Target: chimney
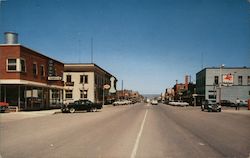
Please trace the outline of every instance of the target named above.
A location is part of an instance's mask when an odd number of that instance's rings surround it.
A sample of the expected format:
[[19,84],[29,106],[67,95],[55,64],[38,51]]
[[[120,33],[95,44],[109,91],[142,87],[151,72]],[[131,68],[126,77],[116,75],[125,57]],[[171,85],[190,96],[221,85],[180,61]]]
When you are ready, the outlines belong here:
[[13,32],[6,32],[4,33],[5,37],[5,44],[18,44],[18,34]]

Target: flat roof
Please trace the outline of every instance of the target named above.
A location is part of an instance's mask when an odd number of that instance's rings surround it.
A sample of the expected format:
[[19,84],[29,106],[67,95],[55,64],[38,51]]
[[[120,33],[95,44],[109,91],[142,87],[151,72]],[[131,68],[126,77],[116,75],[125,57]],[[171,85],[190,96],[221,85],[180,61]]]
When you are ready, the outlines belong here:
[[[93,68],[96,68],[109,75],[110,76],[112,76],[116,78],[115,76],[114,76],[110,73],[105,70],[96,64],[94,63],[65,63],[64,66],[64,72],[80,72],[85,71],[83,70],[87,71],[91,71],[92,70],[93,72]],[[84,70],[83,69],[84,67]]]
[[27,47],[20,44],[0,44],[0,48],[2,46],[7,46],[5,47],[10,46],[19,46],[29,50],[33,52],[46,58],[51,59],[59,63],[64,64],[64,63],[54,59],[54,58],[49,57],[39,52]]

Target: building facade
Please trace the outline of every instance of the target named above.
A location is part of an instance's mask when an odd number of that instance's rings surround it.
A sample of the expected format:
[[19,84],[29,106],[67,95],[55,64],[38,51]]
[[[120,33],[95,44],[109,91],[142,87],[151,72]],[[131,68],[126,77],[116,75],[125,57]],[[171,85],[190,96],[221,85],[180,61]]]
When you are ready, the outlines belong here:
[[[110,80],[113,75],[112,75],[97,65],[95,64],[79,64],[75,63],[77,64],[65,64],[64,67],[64,76],[65,88],[64,99],[65,103],[73,102],[74,100],[83,99],[88,99],[93,102],[97,102],[99,103],[103,101],[103,90],[104,92],[104,101],[106,102],[107,98],[111,98],[109,97],[114,94],[110,94],[108,89],[103,89],[103,86],[107,84],[112,86],[111,80]],[[117,80],[115,78],[114,85],[115,90],[116,88],[116,84]]]
[[206,68],[202,70],[196,74],[196,85],[197,95],[198,97],[199,95],[202,100],[206,99],[211,100],[215,100],[220,103],[220,100],[228,100],[234,102],[238,98],[241,100],[246,100],[250,98],[250,68],[246,67],[213,67],[211,68]]
[[11,106],[16,106],[20,110],[33,110],[48,109],[60,105],[63,101],[63,83],[62,79],[63,75],[64,64],[58,61],[41,54],[31,49],[16,43],[9,43],[5,44],[0,44],[0,49],[0,102],[7,102]]

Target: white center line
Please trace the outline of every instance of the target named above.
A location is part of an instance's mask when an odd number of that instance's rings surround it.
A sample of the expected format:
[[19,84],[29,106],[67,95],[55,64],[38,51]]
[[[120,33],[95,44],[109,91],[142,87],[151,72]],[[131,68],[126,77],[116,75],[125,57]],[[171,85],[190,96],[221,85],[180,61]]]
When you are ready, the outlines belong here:
[[148,109],[147,109],[145,114],[144,117],[143,122],[142,122],[140,130],[137,136],[136,141],[134,145],[133,151],[132,152],[130,158],[135,158],[136,156],[137,151],[140,140],[144,126],[146,118],[148,111]]

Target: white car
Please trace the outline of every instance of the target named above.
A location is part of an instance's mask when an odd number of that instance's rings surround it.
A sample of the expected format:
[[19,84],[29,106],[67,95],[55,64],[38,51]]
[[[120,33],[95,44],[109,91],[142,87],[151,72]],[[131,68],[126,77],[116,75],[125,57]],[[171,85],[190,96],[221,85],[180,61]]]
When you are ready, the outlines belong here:
[[131,101],[127,100],[120,100],[113,102],[113,106],[120,105],[127,105],[133,103]]
[[179,106],[186,106],[190,105],[186,102],[180,101],[173,101],[168,103],[170,104],[168,105]]
[[158,105],[158,101],[156,100],[152,100],[151,104],[154,105]]

